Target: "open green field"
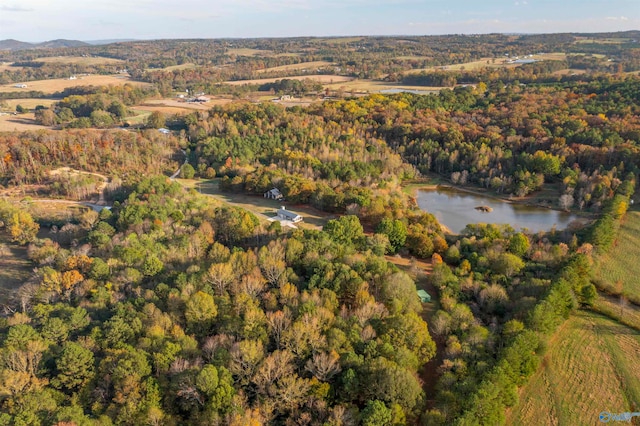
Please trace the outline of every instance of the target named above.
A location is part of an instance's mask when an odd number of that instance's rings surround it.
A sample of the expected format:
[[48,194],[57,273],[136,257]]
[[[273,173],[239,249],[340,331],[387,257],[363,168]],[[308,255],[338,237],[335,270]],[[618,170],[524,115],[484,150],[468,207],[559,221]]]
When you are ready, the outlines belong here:
[[[640,411],[640,366],[638,362],[640,351],[640,332],[615,322],[598,314],[587,312],[579,312],[565,323],[549,343],[547,352],[539,370],[521,390],[519,405],[507,411],[507,425],[599,425],[599,413],[605,411],[616,413]],[[631,424],[640,424],[640,418],[636,418]]]
[[26,247],[22,247],[10,242],[4,235],[0,235],[0,304],[6,303],[12,291],[25,282],[31,274],[32,270],[31,262],[27,259],[27,251]]
[[640,300],[640,212],[632,210],[626,214],[613,247],[608,253],[598,256],[594,270],[594,281],[599,288],[618,293],[622,291],[628,297]]

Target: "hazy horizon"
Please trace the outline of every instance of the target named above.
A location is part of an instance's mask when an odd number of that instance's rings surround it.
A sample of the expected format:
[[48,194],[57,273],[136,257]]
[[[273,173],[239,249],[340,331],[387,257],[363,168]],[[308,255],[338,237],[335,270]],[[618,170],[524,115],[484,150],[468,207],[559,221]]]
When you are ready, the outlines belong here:
[[219,0],[212,2],[200,0],[185,0],[181,2],[162,0],[136,0],[128,2],[121,0],[96,0],[78,7],[72,0],[60,0],[53,3],[46,0],[8,1],[0,7],[0,39],[14,39],[30,42],[38,42],[55,39],[101,40],[110,39],[141,39],[238,38],[361,36],[468,34],[507,33],[530,34],[568,32],[614,32],[640,29],[640,5],[635,0],[567,0],[560,4],[551,0],[488,0],[482,3],[463,0],[318,0]]

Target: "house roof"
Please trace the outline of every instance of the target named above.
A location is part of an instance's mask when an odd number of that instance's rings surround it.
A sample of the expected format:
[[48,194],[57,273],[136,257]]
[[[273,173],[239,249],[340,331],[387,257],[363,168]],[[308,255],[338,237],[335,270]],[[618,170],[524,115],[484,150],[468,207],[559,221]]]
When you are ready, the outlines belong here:
[[282,195],[279,189],[275,188],[272,189],[266,192],[271,194],[274,195]]
[[424,290],[421,289],[417,291],[417,294],[422,301],[429,301],[431,300],[431,296]]
[[289,219],[294,219],[300,216],[298,214],[287,210],[282,208],[280,208],[277,212],[278,215],[283,216]]

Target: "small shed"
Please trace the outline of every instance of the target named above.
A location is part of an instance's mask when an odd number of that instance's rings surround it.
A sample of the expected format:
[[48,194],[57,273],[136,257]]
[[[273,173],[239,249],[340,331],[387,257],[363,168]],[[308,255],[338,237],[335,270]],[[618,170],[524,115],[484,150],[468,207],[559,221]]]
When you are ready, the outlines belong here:
[[264,198],[272,199],[277,200],[282,200],[284,197],[280,190],[276,188],[274,188],[264,193]]
[[290,221],[294,223],[301,222],[303,219],[303,217],[293,212],[289,211],[283,206],[277,211],[277,216],[281,219]]
[[422,303],[426,303],[431,302],[431,296],[424,290],[421,289],[417,291],[417,294],[420,299]]

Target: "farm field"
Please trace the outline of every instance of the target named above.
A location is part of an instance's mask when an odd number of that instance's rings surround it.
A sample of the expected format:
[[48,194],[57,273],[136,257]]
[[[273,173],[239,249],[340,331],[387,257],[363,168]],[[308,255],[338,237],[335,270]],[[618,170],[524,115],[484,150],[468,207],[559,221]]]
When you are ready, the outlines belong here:
[[598,38],[580,37],[576,37],[575,43],[578,44],[620,44],[627,43],[633,40],[629,38]]
[[167,71],[171,71],[189,69],[197,67],[197,65],[192,63],[184,63],[184,64],[169,66],[162,68],[148,68],[145,70],[150,71],[160,71],[158,70]]
[[361,41],[365,38],[356,36],[354,37],[346,37],[326,38],[322,38],[315,40],[316,42],[320,43],[320,42],[332,45],[337,45],[351,43]]
[[381,81],[353,79],[353,80],[342,82],[337,82],[325,84],[325,88],[328,88],[332,90],[338,90],[351,91],[365,93],[377,93],[388,90],[417,90],[421,92],[436,91],[443,89],[442,87],[413,86],[389,83]]
[[23,131],[43,129],[47,128],[36,123],[35,118],[33,113],[23,113],[25,114],[13,115],[0,115],[0,132],[19,131]]
[[258,73],[278,72],[285,71],[298,71],[304,70],[315,71],[319,68],[334,65],[330,62],[324,61],[313,61],[311,62],[306,62],[295,64],[286,65],[275,67],[268,68],[255,71]]
[[600,288],[613,290],[617,292],[621,291],[625,294],[640,300],[640,263],[636,260],[640,258],[640,212],[631,210],[627,214],[624,219],[613,248],[606,254],[599,256],[593,269],[595,271],[594,280]]
[[[493,58],[487,57],[479,60],[467,62],[468,63],[455,64],[403,71],[402,74],[409,74],[422,72],[439,71],[471,71],[487,67],[492,68],[513,68],[523,65],[516,63],[509,63],[508,58],[504,57]],[[553,53],[549,53],[533,55],[529,58],[539,61],[546,60],[562,60],[566,59],[566,54],[557,52]]]
[[149,84],[131,80],[128,76],[100,75],[88,75],[90,76],[78,77],[76,80],[62,79],[40,80],[27,82],[27,88],[22,89],[14,87],[14,84],[7,84],[0,86],[0,93],[23,91],[39,91],[50,94],[72,87],[93,85],[95,86],[122,85],[126,83],[137,85],[147,85]]
[[209,102],[203,103],[188,103],[183,101],[179,101],[175,99],[160,99],[148,100],[141,104],[133,107],[138,110],[151,111],[159,111],[167,113],[184,113],[196,110],[208,110],[213,106],[224,105],[233,101],[230,99],[222,98],[212,98]]
[[11,99],[5,100],[2,102],[8,106],[5,108],[0,108],[0,110],[9,111],[15,111],[16,106],[19,105],[29,109],[34,109],[38,106],[41,105],[46,107],[50,107],[53,103],[59,101],[54,99],[36,99],[29,98],[25,99]]
[[88,66],[95,65],[103,65],[118,64],[126,62],[119,59],[103,57],[89,56],[57,56],[55,57],[48,57],[38,58],[33,61],[38,62],[50,63],[63,64],[68,64]]
[[[565,323],[548,344],[548,350],[539,369],[520,392],[520,404],[508,410],[506,424],[517,425],[578,425],[599,424],[599,413],[604,411],[615,413],[640,411],[640,366],[637,362],[640,351],[640,335],[638,331],[620,324],[594,313],[579,312]],[[639,419],[635,419],[633,424],[640,424]]]
[[262,84],[271,83],[276,81],[285,78],[293,80],[301,80],[308,79],[320,82],[320,83],[327,84],[351,81],[354,78],[350,77],[333,75],[307,75],[305,76],[282,77],[274,78],[255,79],[249,80],[227,81],[226,80],[225,84],[234,85],[257,84]]

